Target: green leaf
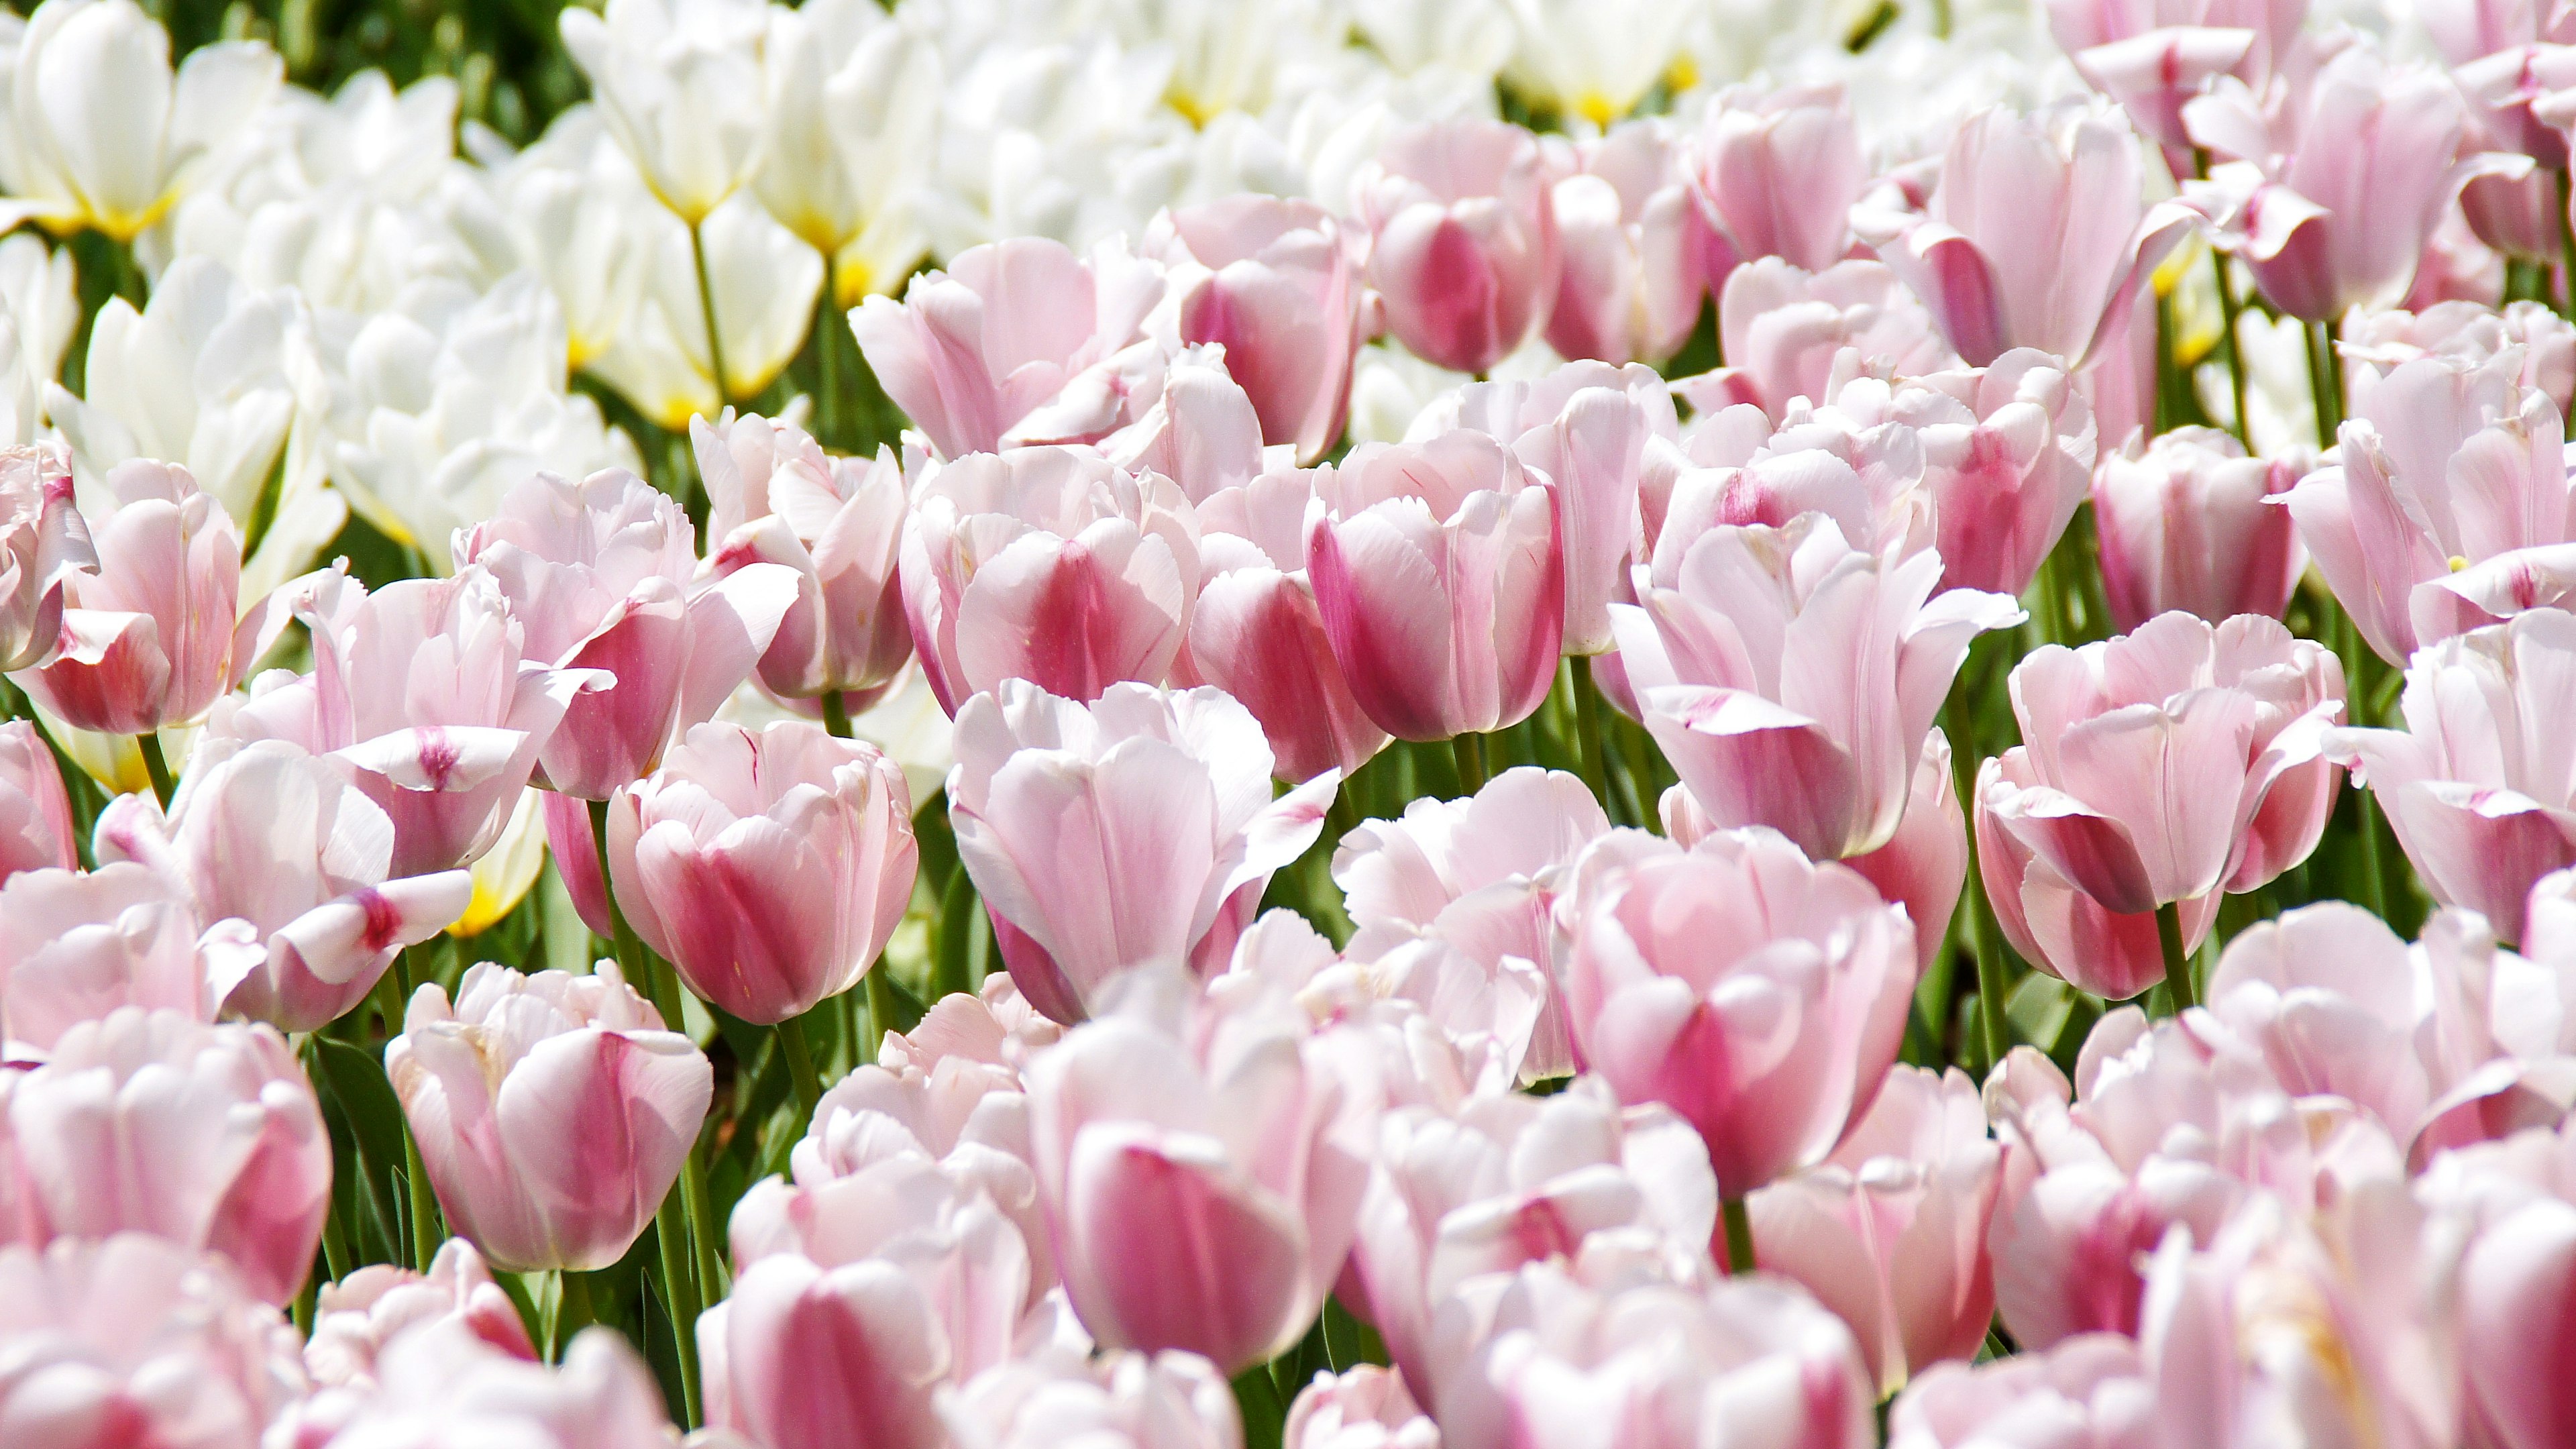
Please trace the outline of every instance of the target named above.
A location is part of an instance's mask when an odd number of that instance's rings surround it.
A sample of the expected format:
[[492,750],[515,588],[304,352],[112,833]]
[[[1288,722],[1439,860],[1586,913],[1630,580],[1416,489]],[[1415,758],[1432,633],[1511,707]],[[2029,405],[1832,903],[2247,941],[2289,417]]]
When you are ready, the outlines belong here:
[[375,1162],[389,1166],[403,1162],[406,1127],[398,1099],[379,1061],[365,1050],[328,1038],[314,1037],[318,1060],[346,1114],[361,1151]]

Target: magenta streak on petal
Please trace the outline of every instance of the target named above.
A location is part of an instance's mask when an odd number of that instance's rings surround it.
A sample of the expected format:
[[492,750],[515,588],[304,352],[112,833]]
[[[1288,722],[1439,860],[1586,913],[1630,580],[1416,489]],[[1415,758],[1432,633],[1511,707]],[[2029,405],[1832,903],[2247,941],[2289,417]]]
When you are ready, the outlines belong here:
[[1087,703],[1098,700],[1109,684],[1127,677],[1129,661],[1103,658],[1099,646],[1116,638],[1121,622],[1117,603],[1108,597],[1099,563],[1084,543],[1067,539],[1031,610],[1026,658],[1029,678],[1050,693]]
[[366,922],[362,943],[370,953],[385,951],[395,944],[403,923],[401,911],[376,887],[366,887],[356,893],[356,902],[365,913]]

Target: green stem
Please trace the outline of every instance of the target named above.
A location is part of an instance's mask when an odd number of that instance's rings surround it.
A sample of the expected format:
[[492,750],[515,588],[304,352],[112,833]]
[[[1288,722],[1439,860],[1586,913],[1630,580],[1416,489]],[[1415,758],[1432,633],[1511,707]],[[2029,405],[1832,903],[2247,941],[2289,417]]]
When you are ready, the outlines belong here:
[[583,1328],[596,1321],[590,1282],[591,1273],[567,1269],[558,1272],[558,1301],[550,1347],[552,1359],[560,1364],[570,1340]]
[[1252,1365],[1233,1378],[1232,1385],[1241,1417],[1244,1449],[1281,1449],[1286,1406],[1272,1377],[1269,1365],[1265,1362]]
[[355,1269],[345,1230],[335,1206],[326,1214],[322,1246],[326,1270],[335,1282]]
[[158,801],[165,810],[170,806],[175,792],[175,784],[172,773],[161,745],[157,731],[147,730],[134,737]]
[[886,1032],[893,1030],[896,1012],[891,987],[884,975],[885,965],[880,961],[869,970],[865,977],[868,1011],[867,1037],[861,1059],[871,1063],[875,1061]]
[[837,738],[847,739],[852,737],[851,723],[842,693],[836,689],[827,689],[820,697],[820,701],[823,723],[828,733]]
[[2197,1004],[2189,958],[2185,950],[2178,902],[2167,902],[2158,906],[2155,913],[2167,984],[2175,1012],[2179,1014]]
[[801,1017],[790,1017],[776,1025],[775,1029],[805,1121],[810,1121],[821,1097],[821,1087],[811,1054],[809,1041]]
[[2562,303],[2563,314],[2576,321],[2576,223],[2571,223],[2569,212],[2570,171],[2564,167],[2556,172],[2556,192],[2557,204],[2554,209],[2559,226],[2562,278],[2565,288],[2565,299]]
[[842,396],[837,297],[837,257],[828,248],[824,252],[824,276],[813,328],[819,364],[821,396],[817,400],[817,431],[827,446],[846,446],[841,425]]
[[734,398],[724,354],[701,222],[690,224],[689,229],[694,265],[707,341],[712,378],[718,397],[718,412]]
[[1571,688],[1577,712],[1577,740],[1581,775],[1589,791],[1606,805],[1609,797],[1603,758],[1601,700],[1593,679],[1590,656],[1577,655],[1570,658]]
[[1747,1200],[1742,1197],[1731,1197],[1722,1201],[1722,1216],[1727,1255],[1727,1270],[1731,1275],[1753,1272],[1756,1266],[1754,1244]]
[[2303,329],[2319,447],[2333,448],[2343,418],[2340,364],[2334,353],[2334,330],[2329,323],[2306,323]]
[[413,1265],[416,1271],[428,1272],[440,1246],[440,1235],[435,1225],[438,1211],[417,1142],[406,1119],[404,1126],[405,1165],[409,1191]]
[[1452,743],[1462,797],[1473,797],[1486,783],[1485,765],[1480,735],[1466,731],[1454,737]]
[[2233,415],[2233,430],[2239,442],[2251,453],[2246,370],[2240,353],[2239,324],[2242,307],[2229,272],[2227,254],[2212,249],[2217,291],[2226,333],[2224,343]]

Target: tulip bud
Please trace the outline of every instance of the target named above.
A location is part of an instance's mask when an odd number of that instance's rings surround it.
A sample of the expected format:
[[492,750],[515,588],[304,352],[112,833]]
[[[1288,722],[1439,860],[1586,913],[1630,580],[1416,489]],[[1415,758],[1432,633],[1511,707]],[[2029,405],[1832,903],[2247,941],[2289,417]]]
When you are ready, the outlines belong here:
[[0,1026],[11,1057],[48,1055],[64,1033],[80,1023],[101,1020],[122,1006],[172,1010],[201,1021],[213,1021],[218,1003],[211,983],[238,979],[266,954],[248,923],[232,918],[204,927],[184,884],[141,864],[115,861],[87,874],[59,868],[22,872],[0,888],[0,912],[13,926],[0,945]]
[[1372,234],[1367,280],[1384,298],[1388,330],[1418,357],[1454,371],[1482,373],[1519,348],[1545,321],[1558,288],[1562,257],[1544,160],[1534,136],[1522,128],[1495,121],[1466,119],[1428,124],[1397,134],[1353,184],[1359,213]]
[[1222,344],[1225,368],[1243,388],[1260,418],[1263,442],[1293,445],[1299,463],[1313,463],[1343,432],[1353,364],[1364,333],[1364,292],[1355,242],[1331,214],[1309,202],[1247,193],[1166,212],[1148,229],[1145,250],[1172,267],[1179,339],[1187,344]]
[[2112,620],[2122,629],[2135,629],[2158,614],[2180,609],[2216,624],[2238,613],[2280,617],[2307,562],[2288,509],[2276,502],[2306,471],[2306,459],[2249,459],[2231,436],[2213,429],[2183,428],[2162,434],[2140,451],[2104,457],[2092,484],[2103,584]]
[[244,1290],[266,1302],[283,1304],[296,1296],[312,1266],[329,1206],[332,1148],[314,1092],[282,1037],[265,1025],[208,1025],[182,1012],[121,1007],[102,1019],[65,1029],[45,1064],[11,1079],[1,1095],[10,1145],[0,1158],[14,1158],[18,1193],[30,1212],[12,1235],[36,1244],[55,1238],[99,1239],[133,1229],[228,1257]]
[[747,178],[761,137],[764,88],[760,48],[767,32],[765,6],[743,0],[709,5],[682,5],[663,0],[619,0],[615,5],[560,17],[562,47],[590,81],[608,128],[660,202],[690,226],[697,226]]
[[1917,430],[1925,458],[1921,487],[1932,501],[1945,590],[1982,589],[2018,598],[2063,535],[2083,499],[2097,451],[2098,432],[2090,406],[2064,367],[2047,354],[2017,348],[1983,368],[1938,373],[1893,391],[1889,406],[1895,417]]
[[587,978],[550,971],[527,976],[487,961],[467,970],[453,1004],[434,982],[414,993],[401,1034],[387,1045],[386,1066],[447,1221],[496,1264],[516,1271],[601,1268],[618,1260],[635,1241],[675,1182],[712,1098],[712,1066],[685,1036],[665,1029],[659,1015],[605,962]]
[[1663,120],[1649,119],[1622,123],[1605,135],[1553,153],[1570,164],[1551,192],[1565,261],[1545,334],[1550,345],[1562,356],[1614,363],[1663,363],[1687,344],[1708,299],[1711,238],[1685,177],[1682,146]]
[[1776,257],[1807,272],[1821,272],[1842,260],[1851,244],[1850,210],[1868,179],[1851,110],[1838,90],[1817,87],[1764,94],[1729,92],[1710,111],[1687,162],[1692,193],[1704,216],[1744,262]]
[[67,577],[96,568],[97,560],[86,524],[75,505],[69,464],[59,447],[0,448],[0,673],[26,669],[50,659],[60,643]]
[[778,721],[756,735],[731,723],[695,726],[651,777],[620,789],[608,806],[608,856],[614,889],[638,937],[671,962],[695,991],[732,1015],[759,1024],[779,1023],[853,987],[876,960],[911,899],[916,865],[909,792],[900,768],[869,743],[837,739],[802,721]]
[[1927,311],[1882,263],[1855,258],[1812,273],[1777,258],[1764,258],[1735,269],[1724,282],[1718,321],[1727,367],[1680,384],[1702,415],[1714,415],[1730,404],[1752,403],[1773,419],[1784,419],[1794,398],[1822,405],[1834,396],[1837,363],[1847,348],[1855,350],[1867,370],[1911,377],[1937,372],[1954,361]]

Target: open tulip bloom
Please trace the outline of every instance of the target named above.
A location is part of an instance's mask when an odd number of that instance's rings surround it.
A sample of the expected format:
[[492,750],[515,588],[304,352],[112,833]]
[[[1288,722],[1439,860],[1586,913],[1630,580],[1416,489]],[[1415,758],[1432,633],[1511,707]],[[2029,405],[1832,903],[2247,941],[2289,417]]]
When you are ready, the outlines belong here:
[[2576,1441],[2576,260],[2567,217],[2576,9],[2555,0],[1899,0],[1868,15],[1697,0],[619,1],[440,17],[394,1],[45,0],[1,17],[0,481],[0,1449],[2572,1449]]

